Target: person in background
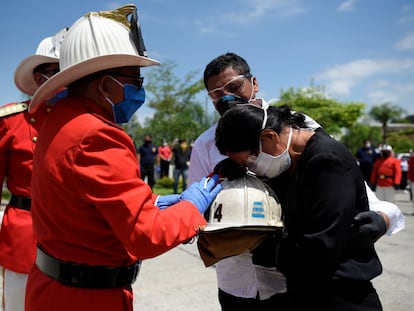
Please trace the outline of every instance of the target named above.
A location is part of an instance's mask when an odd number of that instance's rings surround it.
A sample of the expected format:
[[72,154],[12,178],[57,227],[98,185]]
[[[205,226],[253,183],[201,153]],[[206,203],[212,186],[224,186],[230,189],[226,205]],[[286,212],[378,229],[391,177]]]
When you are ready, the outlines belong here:
[[[22,102],[16,102],[0,107],[0,180],[2,184],[5,177],[7,182],[7,188],[12,196],[6,207],[0,231],[0,271],[3,281],[0,285],[4,290],[0,297],[0,311],[24,311],[24,304],[26,283],[28,274],[34,262],[36,250],[34,233],[32,227],[31,204],[31,182],[33,149],[35,149],[39,131],[46,117],[50,111],[50,106],[43,103],[35,114],[29,115],[27,110],[30,100]],[[53,36],[43,39],[39,44],[35,54],[28,57],[21,61],[15,72],[14,79],[16,85],[19,90],[27,95],[32,96],[38,87],[59,71],[59,57],[60,45],[68,29],[64,28]],[[0,198],[1,200],[2,189],[0,189]]]
[[363,146],[358,149],[355,155],[355,157],[357,160],[362,173],[366,182],[370,185],[370,180],[371,174],[373,167],[375,161],[378,156],[374,146],[372,144],[370,139],[365,139],[363,143]]
[[160,162],[158,152],[158,148],[152,142],[152,138],[151,134],[146,134],[144,137],[144,144],[140,145],[137,151],[137,156],[139,164],[140,162],[141,177],[144,181],[147,177],[147,183],[152,189],[155,183],[155,168],[154,170],[155,165],[159,168]]
[[272,179],[280,176],[285,172],[286,195],[277,195],[280,200],[284,216],[283,220],[285,234],[277,254],[277,265],[286,277],[288,304],[288,310],[382,310],[381,302],[372,284],[371,280],[381,274],[382,267],[373,245],[355,247],[349,243],[353,237],[352,223],[355,215],[369,210],[365,182],[353,156],[346,147],[319,128],[315,130],[307,128],[304,115],[293,111],[287,106],[263,108],[244,104],[230,109],[222,115],[217,126],[216,135],[216,145],[221,153],[228,156],[237,163],[244,164],[257,175]]
[[402,173],[400,160],[394,157],[393,150],[391,146],[387,144],[380,145],[380,157],[375,161],[373,169],[371,175],[370,179],[371,183],[376,190],[376,194],[380,200],[382,200],[390,202],[395,203],[395,190],[398,189],[401,182],[401,177]]
[[[238,308],[246,308],[262,310],[271,310],[284,307],[286,287],[284,276],[274,265],[266,262],[266,258],[271,258],[274,254],[274,240],[267,243],[263,243],[260,248],[260,252],[248,253],[230,257],[217,262],[216,267],[219,300],[222,310],[234,310]],[[245,59],[234,53],[229,52],[214,58],[204,69],[204,84],[215,108],[221,115],[231,107],[241,102],[254,104],[260,107],[267,107],[268,103],[262,98],[257,98],[256,95],[259,90],[259,84],[257,78],[251,73],[250,68]],[[205,176],[211,173],[217,168],[222,172],[221,166],[226,163],[228,157],[220,153],[215,145],[215,139],[216,123],[196,139],[191,153],[188,182],[190,183],[201,180]],[[404,217],[398,207],[381,202],[375,205],[375,210],[382,214],[386,223],[390,223],[386,234],[395,234],[404,228]],[[374,220],[364,222],[361,217],[358,221],[361,232],[373,232],[374,241],[377,237],[377,233],[382,231],[381,225],[373,231]],[[315,129],[321,127],[313,120],[307,117],[307,127]],[[376,197],[371,191],[372,197]],[[360,240],[366,240],[360,236]]]
[[408,176],[407,178],[408,172],[408,161],[409,157],[404,155],[403,154],[400,160],[401,168],[401,174],[402,172],[401,178],[401,182],[399,186],[399,189],[403,191],[403,192],[406,191],[408,180]]
[[169,177],[169,169],[172,157],[172,152],[171,148],[165,139],[162,144],[158,148],[158,153],[160,160],[160,170],[159,175],[160,173],[160,178],[167,177]]
[[412,211],[411,215],[414,215],[414,201],[413,197],[414,191],[414,151],[412,150],[410,150],[410,155],[408,161],[408,174],[407,174],[409,182],[410,182],[410,198],[412,202]]
[[25,311],[92,311],[133,311],[133,293],[131,285],[137,277],[142,260],[155,257],[194,237],[206,224],[203,214],[221,189],[217,176],[212,176],[192,185],[181,194],[162,196],[155,195],[147,184],[141,178],[134,145],[127,132],[117,124],[127,123],[145,101],[145,92],[140,68],[160,64],[155,60],[148,58],[139,25],[136,5],[130,4],[114,10],[86,13],[71,26],[61,46],[60,67],[61,71],[46,82],[35,92],[29,107],[30,113],[36,113],[41,107],[40,103],[62,87],[67,86],[67,96],[57,101],[40,131],[33,159],[32,190],[32,206],[33,228],[37,241],[36,260],[27,280]]
[[174,164],[173,181],[173,191],[175,194],[178,193],[178,187],[180,176],[182,181],[182,186],[183,192],[187,188],[187,184],[189,164],[191,153],[186,139],[179,139],[178,144],[174,146],[172,151],[173,153]]

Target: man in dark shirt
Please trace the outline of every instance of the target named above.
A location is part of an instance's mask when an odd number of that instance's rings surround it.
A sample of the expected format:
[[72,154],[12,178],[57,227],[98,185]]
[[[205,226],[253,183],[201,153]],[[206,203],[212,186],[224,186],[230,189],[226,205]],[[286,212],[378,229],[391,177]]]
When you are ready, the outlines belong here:
[[174,193],[178,193],[178,183],[181,175],[182,181],[182,187],[183,191],[186,189],[187,185],[188,171],[191,151],[190,150],[186,139],[179,139],[178,145],[174,146],[173,150],[174,160],[174,164],[175,166],[173,175],[174,179],[173,188]]
[[355,157],[357,160],[359,164],[360,169],[363,175],[365,180],[372,189],[372,184],[371,186],[370,181],[371,171],[372,171],[375,160],[378,156],[376,152],[369,139],[365,139],[364,141],[364,145],[358,149],[355,155]]
[[140,163],[141,177],[144,181],[147,177],[147,184],[152,188],[155,183],[154,170],[154,165],[159,166],[159,161],[158,150],[157,146],[152,144],[152,138],[151,134],[146,134],[144,137],[144,142],[137,151],[137,155],[139,163]]

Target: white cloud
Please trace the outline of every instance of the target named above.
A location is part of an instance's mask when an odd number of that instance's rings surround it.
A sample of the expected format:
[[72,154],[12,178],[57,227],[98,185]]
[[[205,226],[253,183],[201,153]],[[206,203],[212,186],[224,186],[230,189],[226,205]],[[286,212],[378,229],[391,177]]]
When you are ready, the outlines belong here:
[[371,102],[376,103],[391,102],[395,102],[397,97],[396,98],[396,93],[391,91],[392,85],[391,81],[385,80],[377,80],[379,81],[374,81],[370,86],[368,90],[367,96],[370,100]]
[[360,80],[375,73],[375,72],[380,70],[379,64],[372,60],[367,59],[363,59],[344,64],[335,66],[315,76],[315,79],[325,81],[328,83],[326,85],[329,93],[334,94],[345,96],[349,95],[351,92],[351,88]]
[[121,2],[110,2],[106,4],[107,9],[109,10],[113,10],[117,8],[121,7],[125,4]]
[[395,45],[394,47],[398,50],[414,50],[414,32],[411,32],[403,38],[398,41]]
[[349,11],[353,10],[354,6],[355,0],[347,0],[343,2],[338,6],[338,11]]
[[367,94],[368,102],[369,106],[376,105],[386,102],[390,102],[406,110],[407,114],[414,114],[412,100],[414,97],[414,82],[404,83],[394,83],[391,81],[376,81],[369,86]]
[[403,16],[397,21],[400,23],[409,23],[414,21],[414,15],[408,15],[412,10],[412,6],[405,4],[404,6],[403,4],[402,10]]
[[[221,15],[217,16],[213,19],[207,17],[202,24],[202,26],[198,25],[199,32],[207,34],[214,34],[218,33],[223,34],[223,25],[228,25],[247,26],[252,22],[266,18],[281,19],[290,18],[304,13],[306,10],[301,0],[243,0],[237,5],[233,4],[234,8],[229,12],[222,13]],[[234,33],[229,32],[227,36],[234,36]],[[210,22],[214,20],[214,23]]]
[[403,108],[409,112],[414,113],[412,102],[414,97],[414,58],[407,58],[405,59],[362,59],[335,66],[320,73],[315,76],[315,81],[322,84],[326,87],[326,91],[334,98],[356,98],[356,100],[365,102],[370,106],[389,101]]
[[348,80],[344,79],[342,80],[336,80],[331,82],[328,86],[328,91],[330,94],[334,94],[346,96],[350,94],[351,93],[351,89],[354,85],[355,83],[356,82],[350,79]]
[[407,58],[405,59],[362,59],[339,65],[336,65],[329,69],[316,75],[316,79],[323,80],[328,80],[335,81],[333,80],[361,79],[377,73],[401,73],[405,71],[414,72],[414,58]]
[[402,12],[405,12],[403,13],[411,11],[412,7],[410,5],[406,4],[404,4],[402,8]]
[[238,36],[238,34],[233,32],[233,31],[217,27],[217,26],[218,25],[198,23],[197,21],[196,26],[200,34],[216,35],[220,35],[222,37],[234,37]]
[[223,16],[224,20],[229,20],[234,23],[241,24],[245,24],[246,20],[251,21],[261,19],[266,15],[272,16],[276,18],[288,18],[302,14],[306,10],[301,2],[302,1],[294,0],[243,0],[246,5],[246,12],[236,12],[225,14]]
[[407,23],[414,22],[414,15],[410,16],[403,16],[397,21],[402,24],[403,23]]

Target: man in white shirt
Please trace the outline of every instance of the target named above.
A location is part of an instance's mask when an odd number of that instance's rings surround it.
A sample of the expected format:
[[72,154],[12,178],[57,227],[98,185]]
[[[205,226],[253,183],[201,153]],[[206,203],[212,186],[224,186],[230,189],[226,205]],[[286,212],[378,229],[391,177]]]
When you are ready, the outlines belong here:
[[[216,263],[216,271],[219,290],[219,300],[223,311],[240,308],[256,310],[280,310],[286,306],[285,296],[286,288],[284,276],[274,266],[255,264],[254,253],[247,252],[240,255],[227,258]],[[243,58],[233,53],[227,53],[212,60],[206,67],[204,73],[204,84],[217,111],[222,115],[232,104],[231,99],[238,99],[264,107],[269,104],[263,99],[254,97],[259,89],[258,80],[251,74],[249,66]],[[193,147],[190,162],[188,182],[190,184],[210,174],[219,162],[227,158],[219,152],[215,145],[216,123],[197,138]],[[386,233],[390,235],[404,229],[404,216],[396,205],[388,202],[380,201],[375,196],[367,187],[371,210],[375,210],[384,217],[387,229]],[[309,128],[316,128],[321,126],[309,117],[308,122]],[[273,246],[271,242],[268,246],[264,245],[261,249],[268,248],[271,253]],[[223,100],[223,96],[229,96],[230,101]]]

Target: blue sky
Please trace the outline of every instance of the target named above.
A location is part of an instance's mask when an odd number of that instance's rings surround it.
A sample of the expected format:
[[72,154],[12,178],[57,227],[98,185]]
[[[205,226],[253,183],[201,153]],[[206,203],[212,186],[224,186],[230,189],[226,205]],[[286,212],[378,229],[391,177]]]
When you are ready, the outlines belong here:
[[[267,99],[278,98],[281,89],[309,87],[311,83],[326,87],[327,95],[342,102],[364,102],[368,108],[388,101],[403,108],[410,114],[414,114],[414,0],[220,0],[199,1],[191,0],[144,0],[136,2],[149,57],[161,61],[170,60],[177,64],[175,74],[180,77],[191,71],[197,71],[200,78],[207,63],[217,56],[230,51],[243,56],[250,64],[252,72],[259,80],[260,96]],[[96,0],[74,0],[70,1],[48,0],[1,1],[0,7],[3,14],[0,20],[0,32],[2,40],[0,47],[0,104],[25,99],[13,83],[14,71],[22,59],[34,53],[40,40],[73,23],[86,12],[112,9],[127,3]],[[138,112],[139,120],[150,113],[149,108],[141,108]],[[214,111],[205,94],[202,99],[210,111]]]

